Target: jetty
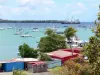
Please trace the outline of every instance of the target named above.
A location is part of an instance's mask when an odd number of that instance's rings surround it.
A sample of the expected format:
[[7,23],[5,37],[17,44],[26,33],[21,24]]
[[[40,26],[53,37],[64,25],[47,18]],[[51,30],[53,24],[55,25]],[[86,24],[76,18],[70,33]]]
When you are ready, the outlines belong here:
[[76,20],[72,22],[73,21],[63,20],[10,20],[0,19],[0,23],[55,23],[68,24],[79,24],[81,22],[78,20]]

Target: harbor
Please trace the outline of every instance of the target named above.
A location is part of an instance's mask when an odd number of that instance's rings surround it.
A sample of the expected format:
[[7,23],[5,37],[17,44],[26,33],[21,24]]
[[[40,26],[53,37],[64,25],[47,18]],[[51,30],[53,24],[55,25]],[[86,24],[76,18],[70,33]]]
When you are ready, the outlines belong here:
[[[73,25],[73,24],[68,25],[66,24],[62,25],[64,24],[54,23],[0,23],[0,28],[3,30],[0,30],[0,42],[2,42],[0,46],[0,58],[1,56],[0,60],[7,60],[18,57],[17,53],[18,51],[18,46],[24,43],[26,43],[30,46],[36,48],[37,48],[38,43],[41,37],[45,36],[45,34],[44,33],[46,28],[52,28],[57,30],[57,32],[63,32],[66,27],[62,27],[66,25],[67,27],[72,26],[78,30],[77,35],[80,39],[81,40],[86,41],[84,40],[88,41],[88,38],[94,34],[92,33],[90,28],[93,23],[85,23]],[[37,30],[33,32],[34,29],[32,28],[37,28]],[[86,27],[87,28],[83,28],[82,25],[85,25]],[[10,50],[10,54],[6,53],[7,52],[9,52]],[[85,34],[86,32],[88,34]],[[7,39],[8,37],[9,39],[9,40]],[[10,30],[9,28],[10,26]],[[84,31],[85,33],[83,33]],[[82,27],[79,27],[80,26]],[[5,53],[5,56],[4,54]]]

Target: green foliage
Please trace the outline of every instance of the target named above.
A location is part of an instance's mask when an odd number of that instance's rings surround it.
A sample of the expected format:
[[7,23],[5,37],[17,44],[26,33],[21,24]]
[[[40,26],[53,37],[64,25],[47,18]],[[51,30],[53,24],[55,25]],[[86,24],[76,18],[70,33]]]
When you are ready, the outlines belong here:
[[63,64],[65,65],[59,68],[60,67],[58,67],[54,69],[53,69],[52,73],[53,71],[53,75],[94,75],[92,74],[93,70],[92,72],[91,67],[89,64],[80,64],[71,60],[67,61]]
[[86,57],[87,55],[90,63],[95,63],[97,60],[98,62],[98,60],[100,53],[100,48],[99,50],[100,46],[100,43],[99,45],[100,40],[100,39],[99,39],[95,37],[91,37],[88,44],[84,47],[84,50]]
[[2,64],[0,64],[0,67],[2,67]]
[[65,29],[64,33],[67,39],[70,40],[70,37],[73,37],[77,31],[77,29],[76,31],[73,27],[69,27]]
[[43,53],[39,53],[39,59],[42,61],[51,61],[52,60],[48,55]]
[[[41,38],[39,43],[38,46],[41,52],[51,52],[57,50],[57,49],[66,48],[66,44],[65,37],[62,36],[55,33],[51,33],[52,34],[48,33],[51,34]],[[53,30],[51,31],[53,32]],[[47,34],[47,31],[46,32]]]
[[[88,58],[90,64],[91,64],[93,72],[93,75],[100,75],[100,11],[98,14],[98,22],[95,21],[96,26],[95,35],[95,36],[90,37],[89,42],[85,47],[84,45],[83,51],[84,49],[84,53]],[[100,8],[100,7],[99,6],[99,8]]]
[[48,28],[47,27],[45,34],[50,35],[51,35],[55,33],[52,29]]
[[13,73],[13,75],[27,75],[24,71],[20,70],[14,70]]
[[24,58],[37,58],[38,54],[38,51],[33,49],[34,48],[30,48],[27,44],[23,43],[25,44],[19,46],[19,55]]
[[93,64],[93,71],[94,75],[100,75],[100,58],[98,61]]

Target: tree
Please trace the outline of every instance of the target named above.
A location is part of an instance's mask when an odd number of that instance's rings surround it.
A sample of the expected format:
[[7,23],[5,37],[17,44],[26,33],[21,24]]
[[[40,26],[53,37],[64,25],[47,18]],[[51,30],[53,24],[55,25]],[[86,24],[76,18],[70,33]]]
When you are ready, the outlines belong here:
[[[85,54],[88,58],[89,62],[92,66],[93,71],[93,75],[100,75],[100,11],[98,14],[98,21],[95,21],[96,27],[96,29],[94,33],[95,33],[95,35],[91,37],[90,36],[89,42],[83,49],[85,53]],[[100,10],[100,5],[99,8]]]
[[[65,37],[62,36],[55,33],[54,32],[53,30],[50,30],[51,33],[48,34],[51,34],[41,38],[39,43],[38,46],[41,52],[51,52],[57,50],[57,49],[66,48],[66,44]],[[47,29],[46,33],[50,32],[48,31]]]
[[51,57],[46,54],[40,52],[39,55],[39,59],[42,61],[51,61],[53,59],[49,58]]
[[97,61],[98,61],[98,57],[100,53],[100,48],[99,50],[100,46],[99,41],[100,43],[100,41],[97,37],[93,36],[91,38],[90,36],[89,43],[87,45],[86,44],[84,48],[83,48],[85,52],[85,54],[88,58],[89,59],[89,63],[93,64],[94,63]]
[[50,35],[54,33],[55,33],[52,29],[48,28],[47,28],[45,33],[46,35]]
[[19,46],[19,55],[24,58],[24,57],[28,58],[32,58],[30,57],[35,58],[38,56],[38,51],[33,49],[34,48],[30,48],[27,44],[23,43],[25,44]]
[[69,41],[71,37],[75,36],[75,33],[78,31],[76,30],[72,27],[69,27],[65,29],[64,34]]

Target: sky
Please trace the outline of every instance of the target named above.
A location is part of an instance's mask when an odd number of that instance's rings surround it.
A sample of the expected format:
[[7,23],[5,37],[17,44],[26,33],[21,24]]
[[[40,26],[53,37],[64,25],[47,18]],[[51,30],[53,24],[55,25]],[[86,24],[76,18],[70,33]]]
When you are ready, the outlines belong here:
[[0,0],[0,18],[4,19],[15,20],[71,20],[73,16],[73,19],[79,19],[80,21],[87,22],[92,22],[97,18],[97,14],[99,11],[98,7],[100,3],[100,0]]

